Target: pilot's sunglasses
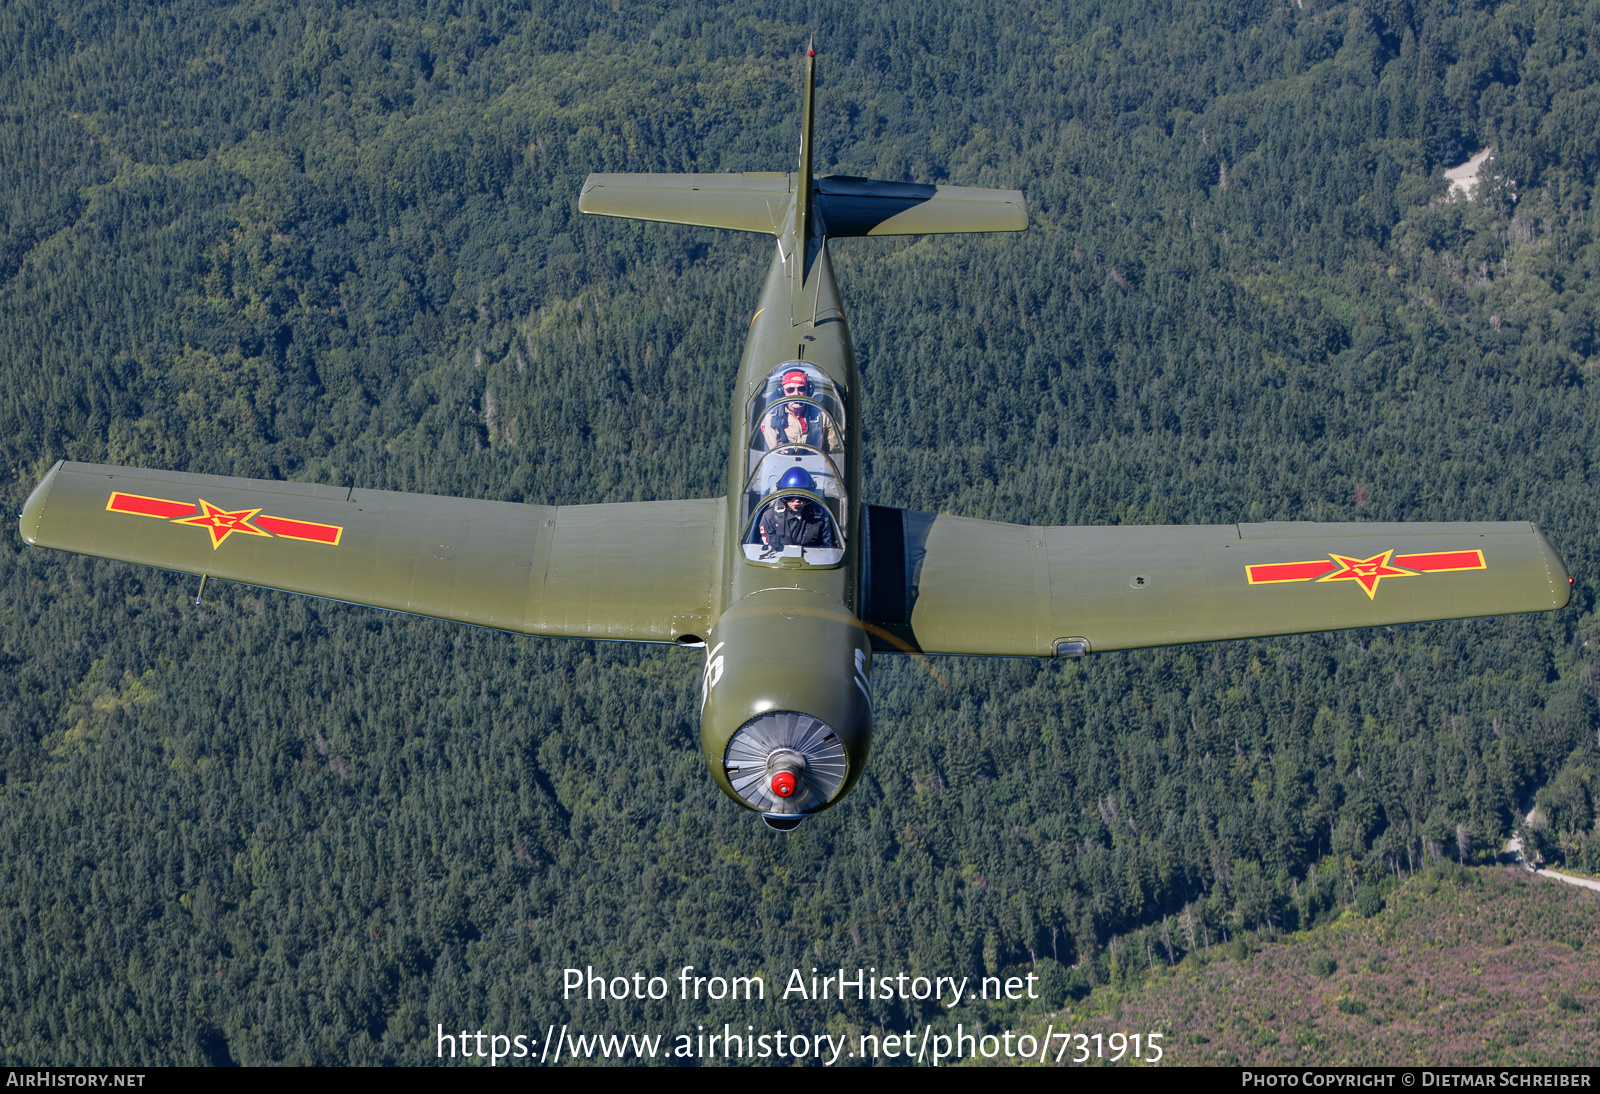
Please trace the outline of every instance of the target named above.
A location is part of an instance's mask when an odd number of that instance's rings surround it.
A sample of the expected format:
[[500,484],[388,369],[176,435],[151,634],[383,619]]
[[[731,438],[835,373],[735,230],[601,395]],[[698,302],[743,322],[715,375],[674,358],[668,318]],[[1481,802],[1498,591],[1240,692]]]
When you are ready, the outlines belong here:
[[782,389],[785,394],[798,394],[804,392],[804,385],[784,385]]

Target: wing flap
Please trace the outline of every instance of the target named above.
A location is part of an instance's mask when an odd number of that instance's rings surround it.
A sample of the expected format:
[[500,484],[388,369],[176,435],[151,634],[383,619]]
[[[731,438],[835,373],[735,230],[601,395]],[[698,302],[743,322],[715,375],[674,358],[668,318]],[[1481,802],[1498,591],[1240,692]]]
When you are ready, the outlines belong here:
[[704,634],[711,620],[713,574],[720,553],[723,510],[719,499],[554,507],[59,462],[32,493],[22,514],[22,537],[30,544],[526,634],[640,641],[673,641],[681,634]]
[[[1537,526],[1524,522],[1468,523],[1255,524],[1208,526],[1038,528],[895,510],[869,514],[869,572],[876,584],[867,594],[867,618],[884,649],[907,648],[923,652],[1050,656],[1062,639],[1081,639],[1098,651],[1550,610],[1566,605],[1571,585],[1564,564]],[[887,542],[885,513],[901,513],[903,557],[897,561],[870,554]],[[906,580],[897,597],[883,588],[900,572]]]

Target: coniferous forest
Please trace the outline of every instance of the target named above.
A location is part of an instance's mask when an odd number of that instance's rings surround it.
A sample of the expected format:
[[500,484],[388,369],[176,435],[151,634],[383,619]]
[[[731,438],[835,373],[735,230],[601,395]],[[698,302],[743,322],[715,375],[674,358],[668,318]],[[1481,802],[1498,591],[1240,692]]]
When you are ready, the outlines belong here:
[[[1485,864],[1517,832],[1549,862],[1600,875],[1600,632],[1594,608],[1600,567],[1600,214],[1600,3],[1470,0],[1003,3],[575,3],[7,0],[0,16],[0,809],[0,1059],[8,1064],[421,1063],[435,1060],[436,1029],[676,1031],[726,1022],[840,1031],[953,1022],[934,1002],[775,1000],[791,968],[1039,977],[1048,1005],[1145,975],[1148,956],[1374,913],[1394,884],[1439,860]],[[1025,235],[840,241],[832,249],[861,364],[868,502],[1042,525],[1314,520],[1534,520],[1577,576],[1574,602],[1560,613],[1093,656],[1080,661],[878,658],[872,764],[844,804],[783,837],[722,797],[697,754],[701,655],[691,650],[525,638],[219,583],[196,606],[194,578],[24,547],[11,517],[54,460],[76,460],[552,504],[720,496],[732,379],[772,243],[764,237],[579,216],[577,192],[589,171],[792,170],[799,127],[800,56],[817,35],[819,172],[1024,190],[1033,224]],[[683,967],[768,978],[766,1004],[562,999],[563,969],[673,977]],[[1472,200],[1451,193],[1442,171],[1492,147]]]

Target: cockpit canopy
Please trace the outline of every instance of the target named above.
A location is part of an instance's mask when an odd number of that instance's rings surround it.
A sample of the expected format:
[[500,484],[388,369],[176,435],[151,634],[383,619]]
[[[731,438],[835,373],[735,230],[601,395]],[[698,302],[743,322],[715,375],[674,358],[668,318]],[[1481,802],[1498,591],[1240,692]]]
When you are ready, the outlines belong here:
[[817,565],[835,565],[842,559],[848,506],[843,486],[845,408],[836,386],[824,371],[800,361],[790,361],[773,370],[749,405],[748,475],[743,499],[744,551],[750,561],[775,563],[786,557]]
[[846,421],[844,403],[831,378],[819,368],[801,361],[791,361],[779,366],[770,373],[761,388],[751,400],[749,422],[752,434],[758,433],[764,416],[777,409],[777,404],[786,401],[809,402],[828,415],[841,437]]

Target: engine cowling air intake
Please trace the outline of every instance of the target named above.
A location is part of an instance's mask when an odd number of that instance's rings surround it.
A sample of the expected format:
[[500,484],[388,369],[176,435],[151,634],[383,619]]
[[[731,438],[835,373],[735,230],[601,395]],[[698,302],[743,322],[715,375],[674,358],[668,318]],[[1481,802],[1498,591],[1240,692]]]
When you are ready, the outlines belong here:
[[731,787],[746,804],[773,820],[793,820],[826,807],[837,796],[849,776],[849,759],[842,740],[827,724],[812,715],[793,711],[769,711],[744,723],[729,740],[723,763]]

